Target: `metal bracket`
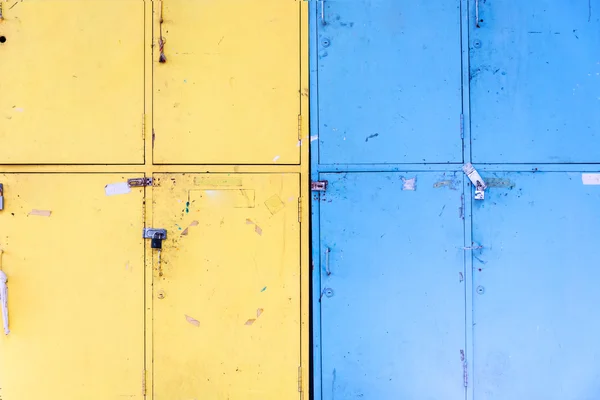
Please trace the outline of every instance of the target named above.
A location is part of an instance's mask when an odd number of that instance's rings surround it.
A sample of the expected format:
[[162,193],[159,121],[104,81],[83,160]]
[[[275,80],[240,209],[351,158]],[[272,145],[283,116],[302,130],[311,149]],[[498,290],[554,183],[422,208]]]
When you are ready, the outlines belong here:
[[139,187],[152,186],[153,182],[153,178],[148,178],[144,177],[142,178],[135,178],[129,179],[128,178],[127,183],[129,187]]
[[328,183],[328,181],[315,181],[311,182],[311,191],[326,191]]
[[143,238],[146,239],[154,239],[158,238],[162,239],[166,239],[167,235],[167,233],[166,229],[145,228],[143,230]]
[[484,200],[485,196],[485,190],[487,187],[485,183],[479,173],[475,169],[471,163],[468,163],[463,166],[463,170],[470,180],[475,187],[475,197],[474,195],[475,200]]

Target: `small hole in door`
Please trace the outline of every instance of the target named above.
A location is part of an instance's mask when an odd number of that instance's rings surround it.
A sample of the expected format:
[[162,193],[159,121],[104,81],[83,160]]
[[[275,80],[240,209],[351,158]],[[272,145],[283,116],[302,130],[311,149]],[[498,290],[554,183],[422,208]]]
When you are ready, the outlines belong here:
[[0,43],[5,43],[7,39],[6,38],[5,36],[0,36]]

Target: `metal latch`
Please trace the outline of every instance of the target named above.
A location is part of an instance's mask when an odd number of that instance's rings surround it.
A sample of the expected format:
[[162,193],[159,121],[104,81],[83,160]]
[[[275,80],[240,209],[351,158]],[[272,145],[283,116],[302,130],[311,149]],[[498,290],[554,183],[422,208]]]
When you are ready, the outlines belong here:
[[484,200],[485,196],[485,190],[487,187],[485,183],[479,173],[475,169],[471,163],[468,163],[463,166],[463,170],[470,180],[475,187],[475,197],[474,195],[475,200]]
[[326,191],[327,185],[328,185],[328,181],[312,181],[311,184],[311,191]]
[[3,188],[3,184],[0,183],[0,211],[4,209],[4,201]]
[[141,178],[135,178],[129,179],[128,178],[127,183],[129,187],[139,187],[152,186],[153,182],[153,178],[148,177],[143,177]]
[[151,239],[151,248],[156,249],[162,249],[162,241],[167,238],[167,233],[166,229],[144,228],[143,233],[143,239]]

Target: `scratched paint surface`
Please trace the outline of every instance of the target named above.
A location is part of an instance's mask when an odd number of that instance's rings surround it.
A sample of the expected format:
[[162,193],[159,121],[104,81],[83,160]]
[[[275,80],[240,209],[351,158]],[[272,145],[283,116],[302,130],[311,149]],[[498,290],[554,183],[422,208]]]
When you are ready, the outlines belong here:
[[0,35],[5,39],[0,45],[0,132],[0,163],[52,164],[95,163],[126,164],[143,163],[144,64],[144,2],[137,0],[106,1],[102,0],[75,1],[65,0],[3,2],[3,17],[0,21]]
[[163,30],[165,63],[158,63],[159,46],[155,46],[154,69],[154,157],[156,163],[245,164],[299,164],[300,152],[298,145],[298,116],[300,112],[300,17],[300,3],[295,1],[267,0],[170,0],[156,3],[157,20],[162,3],[163,23],[155,22],[155,44]]
[[600,273],[596,265],[600,255],[597,239],[600,235],[600,186],[583,185],[580,173],[549,173],[500,173],[493,176],[514,182],[514,187],[490,189],[485,202],[475,202],[473,213],[474,242],[482,248],[474,252],[474,302],[475,378],[474,387],[476,399],[596,399],[600,392],[598,361],[600,357],[600,325],[594,320],[600,300],[598,288]]
[[[460,349],[464,349],[465,328],[464,263],[462,204],[462,175],[458,173],[342,173],[319,175],[329,182],[327,191],[320,196],[320,224],[321,292],[322,399],[464,399],[463,370]],[[416,190],[403,190],[403,178],[416,178]],[[435,187],[439,181],[452,183]]]
[[[163,244],[160,266],[155,251],[153,263],[154,288],[153,305],[154,399],[204,398],[240,400],[285,399],[296,400],[298,396],[298,368],[300,364],[300,226],[298,219],[299,174],[155,174],[153,225],[167,228],[169,234]],[[279,198],[278,207],[272,208],[274,196]]]
[[480,28],[475,27],[474,14],[470,20],[470,86],[473,140],[473,158],[474,162],[519,163],[533,162],[546,163],[591,163],[600,160],[600,35],[600,0],[571,0],[567,1],[535,0],[516,2],[507,0],[479,1]]
[[317,24],[318,48],[319,162],[324,164],[373,163],[462,162],[462,153],[460,130],[461,99],[460,26],[459,2],[451,0],[439,0],[434,2],[366,1],[327,0],[318,10]]
[[[142,227],[143,191],[136,191],[120,196],[105,196],[104,187],[107,182],[123,181],[136,175],[106,174],[46,174],[0,174],[0,180],[4,185],[5,208],[0,213],[0,266],[8,278],[8,304],[11,333],[7,336],[0,334],[0,375],[2,379],[0,394],[1,399],[66,399],[71,400],[144,399],[139,388],[144,366],[144,244],[140,234]],[[48,212],[31,214],[32,210]]]

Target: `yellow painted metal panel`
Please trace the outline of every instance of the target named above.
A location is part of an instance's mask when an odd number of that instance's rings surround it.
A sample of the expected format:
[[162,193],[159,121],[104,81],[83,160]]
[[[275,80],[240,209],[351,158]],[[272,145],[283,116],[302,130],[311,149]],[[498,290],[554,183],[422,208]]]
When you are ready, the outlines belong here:
[[[299,164],[301,151],[298,146],[298,115],[300,111],[300,3],[292,0],[165,0],[156,2],[156,17],[154,33],[154,159],[155,163],[210,164]],[[158,62],[163,47],[166,63]]]
[[154,276],[153,303],[154,399],[296,400],[299,396],[300,340],[300,225],[298,218],[299,174],[274,174],[157,174],[153,190],[153,227],[167,229],[168,233],[160,255],[154,250],[153,272]]
[[118,1],[96,0],[77,1],[69,0],[30,0],[3,3],[3,18],[0,22],[0,33],[5,39],[0,45],[0,154],[0,163],[25,163],[29,164],[52,163],[70,164],[75,163],[143,163],[144,63],[144,2],[140,0],[122,0]]
[[1,268],[8,276],[8,308],[11,333],[6,336],[0,333],[0,398],[7,400],[50,399],[73,400],[142,399],[142,380],[144,365],[144,243],[141,237],[143,222],[143,190],[133,189],[127,194],[106,197],[104,186],[108,183],[125,181],[129,176],[118,174],[0,174],[0,183],[4,184],[5,207],[0,213],[0,232]]

